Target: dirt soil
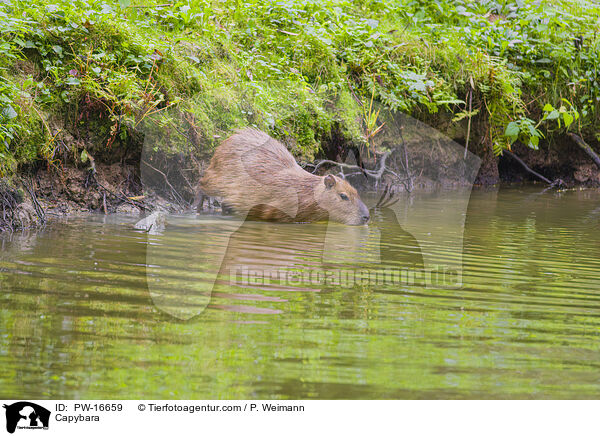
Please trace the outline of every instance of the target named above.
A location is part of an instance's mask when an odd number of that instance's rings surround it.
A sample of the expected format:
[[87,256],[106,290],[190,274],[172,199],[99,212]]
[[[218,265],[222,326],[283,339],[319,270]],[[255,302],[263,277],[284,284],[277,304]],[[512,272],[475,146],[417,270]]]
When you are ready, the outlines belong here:
[[143,192],[139,176],[139,169],[134,166],[115,163],[111,165],[97,164],[95,170],[67,167],[60,170],[43,168],[38,170],[33,174],[24,174],[13,180],[10,185],[5,183],[0,186],[0,230],[14,230],[42,225],[47,218],[54,216],[73,216],[91,213],[112,213],[129,214],[138,216],[154,210],[162,210],[172,212],[182,212],[179,208],[153,193]]

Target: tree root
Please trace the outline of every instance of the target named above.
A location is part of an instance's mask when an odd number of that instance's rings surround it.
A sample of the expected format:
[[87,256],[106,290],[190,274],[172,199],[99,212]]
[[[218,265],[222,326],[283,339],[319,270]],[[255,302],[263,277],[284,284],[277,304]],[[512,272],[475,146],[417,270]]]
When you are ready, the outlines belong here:
[[39,203],[33,189],[22,179],[19,180],[31,198],[31,204],[25,202],[21,193],[14,188],[4,183],[0,183],[0,231],[12,231],[44,225],[46,221],[46,216],[42,207]]
[[587,153],[600,169],[600,158],[588,144],[578,135],[571,132],[567,134],[574,140],[574,142]]
[[26,189],[30,196],[37,216],[43,225],[46,221],[45,213],[42,207],[38,201],[33,188],[31,185],[27,185],[23,179],[19,179],[24,188]]

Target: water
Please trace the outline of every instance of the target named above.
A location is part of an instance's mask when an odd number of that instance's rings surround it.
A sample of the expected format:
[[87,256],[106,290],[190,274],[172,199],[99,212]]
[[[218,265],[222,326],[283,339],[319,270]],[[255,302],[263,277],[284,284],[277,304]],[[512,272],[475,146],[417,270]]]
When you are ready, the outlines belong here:
[[[80,218],[53,222],[41,232],[0,236],[0,398],[108,399],[147,398],[231,399],[246,398],[600,398],[600,193],[596,191],[546,192],[530,188],[473,192],[467,210],[455,194],[432,194],[402,198],[396,213],[381,210],[367,229],[342,226],[239,223],[214,217],[170,217],[163,234],[148,235],[132,228],[133,218],[119,216]],[[370,280],[340,285],[318,278],[341,271],[421,270],[435,264],[454,269],[454,285],[427,287],[418,280],[397,282]],[[281,279],[281,272],[296,274]]]

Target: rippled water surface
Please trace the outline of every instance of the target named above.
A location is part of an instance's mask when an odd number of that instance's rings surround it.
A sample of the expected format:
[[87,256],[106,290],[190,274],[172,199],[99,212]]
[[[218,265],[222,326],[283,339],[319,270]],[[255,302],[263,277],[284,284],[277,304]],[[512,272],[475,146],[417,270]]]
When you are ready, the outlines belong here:
[[[219,217],[170,217],[164,230],[151,235],[133,228],[133,217],[99,216],[51,222],[43,231],[0,236],[0,396],[4,398],[220,398],[600,398],[600,193],[596,191],[541,192],[531,188],[473,192],[467,207],[452,193],[404,196],[395,208],[378,211],[369,227],[243,223]],[[409,273],[433,268],[449,272],[447,281],[428,283]],[[341,282],[341,274],[353,275],[354,280]]]

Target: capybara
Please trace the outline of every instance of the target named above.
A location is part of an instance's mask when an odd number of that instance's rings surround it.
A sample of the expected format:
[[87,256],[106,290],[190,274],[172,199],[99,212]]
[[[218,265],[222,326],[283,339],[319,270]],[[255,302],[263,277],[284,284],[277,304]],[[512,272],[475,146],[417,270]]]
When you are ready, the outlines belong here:
[[222,204],[240,215],[256,219],[281,222],[311,222],[329,220],[350,225],[364,225],[370,220],[369,211],[354,188],[344,180],[332,175],[318,176],[305,171],[296,162],[285,146],[265,133],[255,129],[247,128],[238,131],[227,139],[217,148],[208,168],[200,182],[200,186],[204,195],[221,198]]

